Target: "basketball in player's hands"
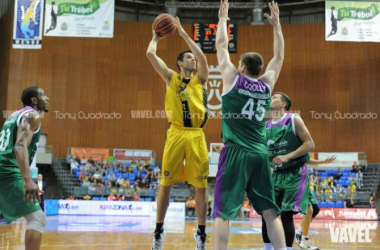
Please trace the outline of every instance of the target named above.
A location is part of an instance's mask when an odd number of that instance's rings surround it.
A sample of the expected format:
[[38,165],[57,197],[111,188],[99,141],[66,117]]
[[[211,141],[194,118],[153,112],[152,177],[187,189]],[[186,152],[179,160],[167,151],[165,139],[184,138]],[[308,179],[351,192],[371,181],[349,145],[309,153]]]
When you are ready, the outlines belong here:
[[176,30],[176,26],[174,17],[170,16],[172,15],[165,13],[157,16],[153,23],[153,28],[157,34],[158,36],[165,37],[172,35]]

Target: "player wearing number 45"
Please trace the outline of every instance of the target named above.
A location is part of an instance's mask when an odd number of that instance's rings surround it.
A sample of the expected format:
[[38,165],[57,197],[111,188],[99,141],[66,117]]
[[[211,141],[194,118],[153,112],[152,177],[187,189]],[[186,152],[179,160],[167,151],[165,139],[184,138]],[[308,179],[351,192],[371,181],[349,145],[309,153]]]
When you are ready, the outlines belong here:
[[[148,47],[146,54],[153,67],[164,81],[166,85],[165,108],[170,126],[167,132],[167,139],[165,143],[162,165],[161,185],[157,197],[157,211],[156,226],[151,250],[161,250],[165,233],[163,225],[166,212],[169,205],[171,186],[177,182],[186,181],[195,187],[195,200],[198,223],[198,230],[193,236],[196,243],[196,249],[205,249],[206,239],[205,227],[207,207],[207,199],[206,194],[208,171],[208,153],[203,128],[208,120],[207,97],[206,85],[208,77],[208,66],[206,57],[198,46],[184,30],[177,17],[176,22],[176,26],[180,36],[184,39],[191,51],[185,51],[179,54],[176,61],[177,67],[180,73],[178,73],[168,67],[162,59],[156,55],[157,43],[161,38],[153,31],[153,37]],[[158,88],[158,85],[152,84],[153,88]],[[186,167],[182,164],[186,158]]]
[[37,87],[29,87],[24,90],[21,97],[24,106],[21,110],[14,112],[11,116],[7,118],[0,133],[0,178],[1,182],[0,189],[0,211],[5,219],[9,223],[21,217],[25,218],[27,222],[25,237],[25,250],[36,250],[40,249],[43,230],[46,222],[45,214],[41,210],[39,203],[39,198],[40,194],[38,185],[32,179],[30,171],[30,166],[37,150],[37,144],[40,137],[41,113],[48,112],[48,107],[49,99],[41,88]]
[[274,188],[270,168],[270,163],[265,136],[266,117],[270,106],[272,90],[277,80],[283,64],[284,56],[284,42],[279,17],[279,9],[277,3],[268,3],[272,15],[264,14],[273,27],[274,35],[274,56],[269,63],[264,74],[259,76],[264,64],[262,57],[258,53],[252,52],[242,54],[237,68],[231,63],[228,48],[227,23],[228,19],[228,1],[224,0],[220,3],[219,20],[216,38],[217,59],[223,80],[222,109],[222,127],[224,147],[220,156],[216,180],[214,204],[215,215],[214,238],[215,250],[227,250],[229,230],[229,220],[235,218],[239,212],[246,193],[256,211],[264,217],[268,230],[269,237],[274,246],[275,250],[286,250],[284,232],[278,216],[281,213],[274,200]]

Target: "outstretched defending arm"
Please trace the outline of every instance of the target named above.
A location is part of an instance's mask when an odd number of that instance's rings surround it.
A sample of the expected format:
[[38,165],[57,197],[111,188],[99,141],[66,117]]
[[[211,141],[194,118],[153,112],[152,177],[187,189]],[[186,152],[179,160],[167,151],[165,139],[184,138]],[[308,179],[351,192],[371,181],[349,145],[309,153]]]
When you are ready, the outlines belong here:
[[222,0],[220,4],[218,28],[217,29],[215,46],[216,46],[219,69],[221,73],[223,80],[223,92],[227,91],[231,86],[238,72],[235,66],[231,62],[228,50],[228,45],[227,22],[229,20],[228,15],[228,9],[229,7],[228,0]]
[[273,27],[274,35],[274,56],[269,63],[264,74],[259,78],[271,86],[272,91],[278,78],[283,65],[284,57],[284,49],[285,45],[280,22],[279,17],[279,11],[278,4],[274,2],[268,4],[271,11],[271,16],[265,14],[265,16]]

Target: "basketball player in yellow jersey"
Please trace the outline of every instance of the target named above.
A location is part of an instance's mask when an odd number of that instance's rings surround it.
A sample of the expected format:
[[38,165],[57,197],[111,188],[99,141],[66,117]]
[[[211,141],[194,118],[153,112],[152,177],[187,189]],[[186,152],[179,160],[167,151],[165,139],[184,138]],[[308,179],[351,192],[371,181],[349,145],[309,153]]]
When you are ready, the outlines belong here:
[[149,60],[158,74],[162,77],[166,85],[165,108],[170,126],[167,132],[167,139],[165,145],[162,165],[161,186],[157,196],[157,208],[156,227],[152,246],[152,250],[161,250],[163,237],[165,236],[165,231],[163,225],[166,212],[169,205],[170,192],[172,185],[178,182],[186,181],[195,187],[196,192],[195,201],[198,220],[198,230],[193,236],[196,243],[196,250],[205,249],[205,241],[206,239],[205,228],[207,205],[206,193],[208,172],[208,153],[204,134],[202,130],[206,123],[208,117],[206,84],[208,79],[208,66],[206,57],[198,46],[185,31],[181,25],[177,16],[176,24],[179,35],[184,39],[190,49],[179,54],[176,62],[179,73],[167,67],[165,63],[156,53],[158,41],[163,38],[157,35],[153,29],[153,37],[148,47],[146,54]]

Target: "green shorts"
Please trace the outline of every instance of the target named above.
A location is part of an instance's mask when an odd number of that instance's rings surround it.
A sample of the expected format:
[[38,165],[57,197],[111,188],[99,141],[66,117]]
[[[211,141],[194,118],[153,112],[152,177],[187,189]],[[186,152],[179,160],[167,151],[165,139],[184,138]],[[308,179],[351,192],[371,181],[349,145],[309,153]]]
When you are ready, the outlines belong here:
[[314,194],[314,192],[310,191],[310,188],[309,190],[309,195],[308,197],[309,205],[316,204],[318,204]]
[[20,173],[20,175],[15,175],[10,178],[4,179],[6,180],[1,180],[0,191],[0,212],[8,223],[18,219],[19,218],[36,211],[41,209],[37,200],[35,204],[26,205],[27,203],[24,199],[24,182],[22,177]]
[[246,193],[256,212],[260,214],[265,210],[270,209],[275,209],[278,215],[280,212],[274,201],[274,190],[272,177],[270,169],[269,155],[246,151],[245,149],[235,144],[230,143],[226,143],[222,151],[219,159],[218,170],[216,177],[215,194],[215,217],[225,219],[232,219],[236,217],[240,210]]
[[295,213],[299,213],[306,214],[309,203],[308,201],[309,193],[307,166],[305,164],[299,168],[294,168],[282,170],[278,170],[273,172],[273,176],[275,192],[275,197],[277,206],[280,206],[281,212],[292,211]]

